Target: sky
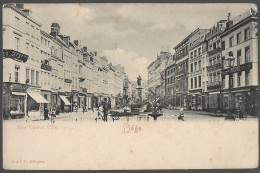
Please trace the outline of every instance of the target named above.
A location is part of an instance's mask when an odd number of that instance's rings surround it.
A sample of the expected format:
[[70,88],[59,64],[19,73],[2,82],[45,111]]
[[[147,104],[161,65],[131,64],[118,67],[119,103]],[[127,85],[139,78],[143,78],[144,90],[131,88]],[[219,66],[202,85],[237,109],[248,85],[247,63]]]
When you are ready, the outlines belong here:
[[187,36],[197,28],[207,29],[211,27],[220,20],[227,19],[228,13],[231,13],[231,19],[251,8],[258,8],[253,4],[240,3],[233,4],[229,3],[223,4],[197,4],[193,3],[187,4],[158,4],[142,4],[108,3],[99,4],[91,3],[76,3],[72,4],[24,4],[25,8],[31,9],[33,18],[43,24],[41,29],[49,33],[50,29],[51,23],[55,22],[60,24],[62,34],[71,36],[71,40],[80,40],[82,45],[86,46],[93,51],[97,51],[99,56],[106,56],[111,63],[123,65],[127,74],[132,81],[136,80],[137,76],[141,75],[143,79],[147,79],[147,66],[156,59],[157,55],[160,51],[167,51],[174,52],[173,48]]

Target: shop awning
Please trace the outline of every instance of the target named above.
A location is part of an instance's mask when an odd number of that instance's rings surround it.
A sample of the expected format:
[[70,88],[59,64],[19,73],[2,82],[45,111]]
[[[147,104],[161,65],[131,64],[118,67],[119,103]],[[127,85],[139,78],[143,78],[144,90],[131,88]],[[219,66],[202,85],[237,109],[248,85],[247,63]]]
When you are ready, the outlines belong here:
[[49,103],[45,98],[38,93],[28,93],[30,97],[31,96],[37,103]]
[[63,101],[65,105],[71,105],[67,98],[64,96],[60,95],[60,97]]

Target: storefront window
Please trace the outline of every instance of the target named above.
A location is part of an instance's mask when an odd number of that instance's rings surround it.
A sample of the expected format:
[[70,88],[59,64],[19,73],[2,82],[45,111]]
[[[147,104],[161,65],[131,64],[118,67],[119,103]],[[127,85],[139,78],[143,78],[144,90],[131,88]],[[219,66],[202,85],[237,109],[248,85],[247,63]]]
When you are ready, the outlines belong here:
[[24,97],[22,96],[11,96],[10,99],[10,113],[20,113],[24,112]]

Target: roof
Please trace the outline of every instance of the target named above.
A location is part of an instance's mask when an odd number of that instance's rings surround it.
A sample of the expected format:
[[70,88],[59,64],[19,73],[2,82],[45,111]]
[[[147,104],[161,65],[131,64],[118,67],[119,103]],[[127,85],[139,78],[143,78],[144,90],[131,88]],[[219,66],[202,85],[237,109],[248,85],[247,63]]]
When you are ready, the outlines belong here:
[[184,37],[183,41],[181,41],[178,45],[173,48],[176,49],[182,45],[184,43],[189,40],[190,37],[194,35],[194,34],[200,30],[198,27],[197,29],[190,34],[185,38]]
[[39,22],[38,22],[30,16],[26,14],[23,10],[17,7],[13,4],[5,4],[4,3],[3,8],[10,8],[23,16],[39,26],[40,27],[43,25]]

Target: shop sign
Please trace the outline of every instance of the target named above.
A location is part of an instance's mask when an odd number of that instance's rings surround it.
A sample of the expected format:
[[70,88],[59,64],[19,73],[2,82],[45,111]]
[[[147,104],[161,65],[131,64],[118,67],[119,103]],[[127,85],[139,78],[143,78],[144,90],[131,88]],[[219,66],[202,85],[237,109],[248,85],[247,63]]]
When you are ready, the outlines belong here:
[[25,92],[29,86],[28,85],[20,84],[19,84],[14,83],[10,85],[10,90],[13,91],[24,91]]
[[3,58],[9,58],[19,61],[26,62],[28,58],[28,55],[26,55],[17,51],[8,49],[3,49]]
[[252,63],[251,62],[237,66],[231,68],[225,69],[222,71],[222,75],[226,75],[230,73],[234,73],[248,70],[252,69]]
[[207,88],[210,89],[216,89],[221,88],[221,84],[218,80],[217,82],[212,82],[208,83]]
[[41,69],[49,71],[52,71],[52,67],[50,65],[44,64],[42,62],[41,67]]

